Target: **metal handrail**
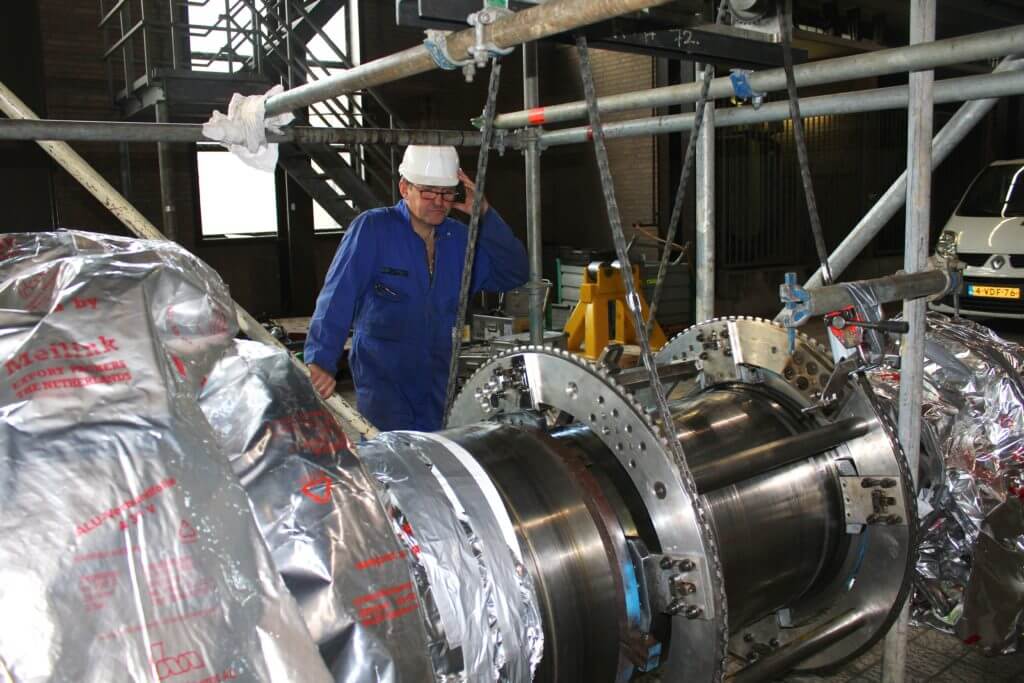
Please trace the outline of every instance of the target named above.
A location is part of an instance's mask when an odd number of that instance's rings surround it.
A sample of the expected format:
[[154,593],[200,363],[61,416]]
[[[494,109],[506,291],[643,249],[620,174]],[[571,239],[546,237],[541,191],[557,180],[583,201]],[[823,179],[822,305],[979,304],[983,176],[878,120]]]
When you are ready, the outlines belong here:
[[122,47],[134,34],[145,27],[146,21],[139,19],[128,31],[124,32],[121,38],[115,42],[113,46],[103,53],[103,59],[105,59]]
[[[317,104],[323,104],[334,111],[327,113],[318,110],[315,106],[311,106],[310,116],[317,118],[326,123],[330,116],[336,117],[339,122],[347,121],[350,127],[369,125],[369,127],[380,127],[371,116],[367,114],[363,108],[358,105],[355,97],[347,97],[344,101],[337,98],[329,98]],[[312,68],[323,68],[316,57],[311,58],[313,63],[312,67],[301,61],[293,60],[288,60],[287,56],[281,54],[276,44],[270,48],[289,66],[302,74],[309,80],[315,81],[320,79]],[[391,166],[390,156],[375,147],[371,146],[371,154],[376,155],[380,163]],[[364,123],[355,120],[355,116],[362,116]],[[388,185],[386,180],[383,184]]]
[[130,0],[119,0],[100,20],[98,24],[98,28],[102,28],[112,19],[115,14],[119,12],[122,8]]
[[[339,48],[322,29],[323,28],[311,21],[308,14],[302,8],[296,8],[302,18],[310,23],[308,24],[313,27],[316,33],[323,38],[325,42],[334,52],[340,59],[343,68],[352,68],[353,66],[347,55]],[[406,127],[400,117],[387,105],[376,91],[372,88],[365,89],[375,100],[382,109],[393,119],[396,126],[401,127]]]
[[[138,85],[140,75],[152,76],[152,66],[180,69],[206,69],[218,64],[229,73],[251,70],[256,73],[270,72],[291,82],[290,74],[297,74],[308,83],[329,78],[340,70],[354,68],[351,60],[301,2],[288,1],[286,6],[261,4],[256,0],[169,0],[161,6],[162,0],[114,0],[110,8],[101,0],[99,27],[109,45],[102,54],[112,97],[130,95]],[[373,100],[375,114],[370,112],[359,93],[325,99],[309,107],[309,117],[328,127],[359,128],[396,128],[402,121],[373,89],[365,91]],[[332,145],[332,153],[348,155],[343,161],[365,182],[386,194],[394,179],[394,155],[371,145],[355,143],[341,149]],[[322,58],[308,53],[305,46],[310,33],[322,39],[327,51]],[[191,50],[192,40],[209,40],[218,35],[223,36],[223,41],[213,38],[210,51]],[[210,16],[196,22],[191,18],[203,7]],[[165,54],[153,50],[168,38],[171,44]],[[137,39],[141,39],[144,54],[136,56]],[[387,122],[379,121],[378,107],[388,118]],[[267,55],[274,55],[273,66],[266,61]],[[164,12],[152,11],[154,1]],[[123,78],[123,89],[115,84]]]

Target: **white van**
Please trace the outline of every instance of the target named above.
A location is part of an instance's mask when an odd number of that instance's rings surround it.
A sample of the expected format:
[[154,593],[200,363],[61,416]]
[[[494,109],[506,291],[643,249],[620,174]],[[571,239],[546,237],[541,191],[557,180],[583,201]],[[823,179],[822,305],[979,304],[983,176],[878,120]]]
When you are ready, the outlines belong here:
[[[947,257],[954,255],[966,264],[964,272],[964,286],[960,294],[960,310],[965,316],[982,317],[1024,318],[1024,169],[1024,159],[993,162],[975,178],[941,233],[936,248],[936,255]],[[931,307],[936,310],[948,313],[953,312],[953,299],[951,295]]]

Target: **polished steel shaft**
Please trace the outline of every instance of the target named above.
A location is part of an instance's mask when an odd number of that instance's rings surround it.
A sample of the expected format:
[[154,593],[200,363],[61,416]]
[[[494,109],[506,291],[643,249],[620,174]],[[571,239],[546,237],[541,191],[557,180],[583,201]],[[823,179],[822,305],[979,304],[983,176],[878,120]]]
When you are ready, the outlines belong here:
[[490,475],[500,492],[519,535],[524,557],[535,583],[545,625],[545,653],[534,680],[563,682],[613,680],[606,677],[618,669],[620,611],[624,600],[609,553],[608,535],[594,509],[595,492],[585,490],[586,485],[573,471],[569,455],[561,452],[557,443],[540,430],[507,427],[499,430],[477,430],[472,427],[446,431],[445,435],[469,451]]
[[[586,426],[574,425],[548,430],[540,420],[493,430],[466,427],[444,432],[476,458],[495,482],[520,536],[541,601],[547,637],[545,657],[536,681],[612,680],[636,664],[627,654],[641,652],[643,635],[631,629],[627,607],[629,586],[624,586],[622,568],[630,563],[626,539],[638,539],[652,549],[659,545],[646,511],[629,479],[607,447]],[[835,574],[837,559],[845,542],[841,496],[837,473],[824,452],[864,433],[864,424],[852,419],[822,427],[778,396],[748,385],[727,385],[713,388],[672,405],[673,426],[706,501],[718,536],[728,596],[730,630],[734,632],[814,591]],[[667,624],[656,620],[650,626],[656,632]]]
[[[812,452],[803,451],[803,458],[777,468],[765,462],[760,470],[746,469],[747,478],[714,489],[705,494],[719,538],[729,602],[730,627],[733,631],[799,598],[811,590],[833,564],[842,528],[842,513],[839,488],[833,468]],[[746,386],[717,388],[675,405],[674,424],[692,470],[709,481],[718,462],[729,462],[731,456],[782,440],[796,441],[814,427],[774,397]],[[700,487],[701,476],[695,475]]]

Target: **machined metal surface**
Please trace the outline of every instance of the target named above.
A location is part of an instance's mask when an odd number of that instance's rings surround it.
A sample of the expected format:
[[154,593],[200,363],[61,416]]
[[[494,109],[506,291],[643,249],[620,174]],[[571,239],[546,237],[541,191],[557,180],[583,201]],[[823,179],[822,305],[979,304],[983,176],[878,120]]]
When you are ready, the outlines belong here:
[[500,425],[477,425],[450,430],[445,434],[473,453],[494,481],[508,507],[527,552],[527,561],[537,585],[548,626],[544,659],[536,675],[537,680],[550,681],[597,680],[613,671],[628,671],[631,666],[620,646],[620,634],[624,621],[624,588],[618,572],[619,562],[613,548],[622,556],[626,551],[623,531],[614,527],[614,516],[601,514],[592,501],[603,496],[580,477],[578,460],[542,430]]
[[[902,491],[902,499],[887,513],[900,516],[901,523],[845,526],[845,536],[824,544],[834,554],[829,564],[824,557],[813,588],[778,612],[783,644],[810,637],[824,622],[851,611],[863,616],[865,626],[811,654],[798,668],[810,671],[832,667],[865,650],[887,630],[909,588],[916,512],[909,471],[889,416],[877,406],[862,377],[856,374],[841,384],[834,399],[822,403],[821,394],[832,372],[832,360],[823,347],[804,335],[796,335],[792,353],[788,351],[787,331],[781,326],[755,318],[728,318],[704,322],[675,337],[658,354],[662,361],[698,358],[704,370],[696,382],[704,392],[739,383],[759,388],[796,409],[793,415],[812,420],[819,427],[853,420],[867,424],[867,432],[838,446],[828,454],[802,461],[798,468],[812,467],[830,469],[833,489],[819,488],[815,494],[796,489],[796,500],[819,497],[818,504],[838,509],[842,517],[831,524],[846,525],[844,504],[835,497],[841,497],[840,475],[856,475],[894,479]],[[759,493],[738,491],[734,500],[738,505],[755,507]],[[788,485],[781,470],[761,476],[768,487]],[[730,583],[728,567],[741,559],[722,556],[726,566],[726,590],[734,610],[731,594],[741,588]],[[804,480],[826,486],[820,473]],[[718,528],[725,547],[732,532]],[[743,483],[750,487],[757,479]]]
[[756,474],[766,472],[812,456],[835,447],[868,431],[868,424],[858,420],[845,420],[822,427],[750,446],[715,459],[698,464],[690,464],[700,492],[704,493],[748,479]]
[[[664,434],[646,412],[604,369],[586,362],[566,352],[533,346],[516,349],[496,358],[467,382],[451,411],[448,426],[467,425],[526,408],[539,409],[550,423],[578,421],[589,428],[618,462],[647,513],[662,553],[682,557],[708,557],[711,551],[708,539],[713,532],[708,519],[700,517],[680,470],[686,463],[676,463],[670,458]],[[669,680],[692,676],[694,680],[715,680],[720,674],[724,653],[723,577],[712,568],[721,565],[716,561],[703,563],[693,576],[694,591],[687,595],[679,612],[671,616],[671,632],[666,654],[662,657],[660,673]]]
[[[721,549],[729,607],[729,624],[731,632],[787,605],[804,595],[832,564],[843,526],[838,487],[826,458],[811,455],[786,466],[750,472],[741,480],[703,493],[721,541]],[[673,417],[677,433],[695,473],[714,471],[716,461],[746,448],[790,437],[806,426],[793,406],[784,406],[765,392],[741,384],[716,387],[700,393],[676,406]]]
[[670,340],[658,353],[659,362],[696,360],[700,362],[702,371],[697,381],[702,388],[725,382],[761,383],[796,401],[818,401],[822,390],[827,386],[832,366],[831,356],[824,347],[803,335],[797,335],[792,353],[788,352],[788,341],[785,329],[760,319],[747,317],[731,317],[715,319],[693,327]]
[[[590,472],[601,471],[601,485],[563,487],[568,509],[589,504],[591,533],[602,537],[603,553],[579,564],[603,567],[610,582],[598,602],[616,610],[620,633],[633,634],[632,647],[618,648],[617,674],[640,662],[644,644],[663,638],[659,672],[663,679],[715,680],[721,628],[737,637],[753,632],[770,634],[772,666],[812,671],[831,668],[861,653],[886,631],[908,589],[916,515],[909,474],[890,419],[877,407],[858,373],[842,377],[833,396],[821,400],[832,371],[832,359],[822,346],[799,334],[790,353],[786,329],[763,320],[746,318],[710,320],[676,337],[658,354],[668,375],[680,379],[671,393],[672,434],[685,454],[687,472],[702,490],[697,506],[664,444],[665,434],[641,382],[633,394],[616,380],[616,373],[552,349],[522,346],[492,360],[470,379],[453,407],[448,426],[469,425],[482,421],[520,422],[554,436],[560,447],[501,445],[506,452],[522,452],[525,459],[516,467],[574,448]],[[641,605],[640,629],[622,628],[626,578],[613,570],[622,564],[622,537],[631,548]],[[558,486],[559,477],[539,465],[534,479],[521,478],[518,485],[543,490]],[[706,533],[718,537],[718,555],[708,562]],[[714,464],[721,459],[728,476],[716,479]],[[594,498],[604,500],[605,515],[595,514]],[[721,599],[729,600],[728,623],[719,609]],[[624,370],[623,381],[637,373]]]

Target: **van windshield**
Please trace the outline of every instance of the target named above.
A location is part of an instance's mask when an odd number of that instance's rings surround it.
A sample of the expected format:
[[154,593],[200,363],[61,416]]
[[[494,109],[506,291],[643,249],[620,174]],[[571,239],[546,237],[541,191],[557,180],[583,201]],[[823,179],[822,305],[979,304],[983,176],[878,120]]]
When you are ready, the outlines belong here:
[[991,166],[981,173],[971,186],[957,211],[957,215],[971,217],[1015,217],[1024,216],[1024,165],[1010,164]]

